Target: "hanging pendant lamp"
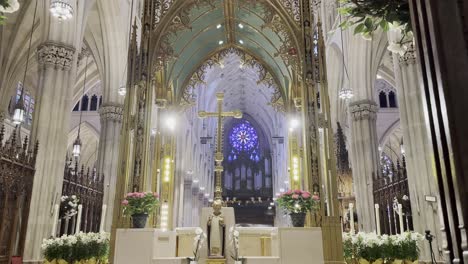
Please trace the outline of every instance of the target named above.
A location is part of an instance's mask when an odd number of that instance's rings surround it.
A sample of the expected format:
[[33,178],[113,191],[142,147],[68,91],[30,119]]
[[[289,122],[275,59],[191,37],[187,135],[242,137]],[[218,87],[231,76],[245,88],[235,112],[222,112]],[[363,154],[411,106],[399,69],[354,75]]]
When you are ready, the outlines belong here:
[[71,19],[73,16],[74,11],[72,6],[73,5],[69,4],[69,0],[51,0],[50,9],[50,11],[54,17],[58,18],[60,21],[65,20]]
[[[343,81],[343,85],[340,90],[338,94],[339,98],[343,100],[350,100],[354,95],[353,90],[348,86],[346,84],[346,87]],[[340,29],[341,39],[342,56],[343,66],[343,71],[349,83],[349,77],[346,65],[345,56],[344,52],[345,53],[343,41],[343,31],[344,30]],[[340,21],[340,25],[342,23],[341,20],[341,13],[339,17]]]
[[32,42],[34,28],[34,24],[36,19],[37,11],[38,1],[36,0],[33,19],[31,29],[28,49],[26,61],[25,71],[24,72],[23,81],[21,85],[21,90],[20,97],[16,104],[15,104],[12,122],[17,125],[21,125],[24,122],[26,109],[24,103],[24,91],[25,81],[28,69],[30,53]]
[[[82,121],[83,105],[83,99],[81,100],[80,109],[80,114],[78,132],[77,137],[74,142],[73,145],[72,155],[76,158],[79,158],[81,154],[81,149],[82,143],[80,137],[80,133]],[[83,88],[82,97],[80,98],[83,98],[85,91],[87,76],[87,72],[88,64],[89,54],[86,53],[86,57],[85,72]]]

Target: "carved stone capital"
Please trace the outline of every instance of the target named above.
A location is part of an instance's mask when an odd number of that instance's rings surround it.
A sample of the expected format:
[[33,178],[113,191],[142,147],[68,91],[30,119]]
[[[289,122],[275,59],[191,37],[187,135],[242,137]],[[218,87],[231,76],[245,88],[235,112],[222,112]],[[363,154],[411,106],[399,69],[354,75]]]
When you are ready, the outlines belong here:
[[407,49],[404,55],[399,55],[399,62],[400,66],[412,65],[416,63],[416,58],[417,58],[415,45],[412,43],[411,43],[407,45]]
[[100,117],[101,123],[107,121],[111,121],[120,123],[122,122],[123,112],[123,107],[122,105],[114,104],[105,104],[107,105],[102,105],[99,110]]
[[373,101],[369,100],[360,100],[362,101],[358,101],[350,103],[349,107],[351,115],[352,115],[353,121],[366,120],[376,120],[377,113],[379,108],[377,104]]
[[46,67],[47,66],[62,70],[70,70],[73,61],[73,57],[76,50],[74,47],[67,45],[59,43],[49,42],[45,42],[38,47],[37,52],[38,59],[39,65]]

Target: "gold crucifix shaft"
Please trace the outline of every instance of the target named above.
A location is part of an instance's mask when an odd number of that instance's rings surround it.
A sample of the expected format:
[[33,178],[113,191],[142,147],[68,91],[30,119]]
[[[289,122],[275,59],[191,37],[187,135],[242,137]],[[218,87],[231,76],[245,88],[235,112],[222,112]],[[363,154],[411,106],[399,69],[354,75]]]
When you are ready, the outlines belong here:
[[214,200],[222,200],[222,192],[221,177],[223,170],[222,162],[224,158],[222,153],[223,131],[223,118],[226,117],[242,118],[242,111],[238,110],[223,112],[224,93],[216,93],[217,101],[217,112],[210,112],[200,111],[198,114],[200,118],[216,117],[218,119],[217,128],[217,133],[216,140],[217,138],[215,153],[215,187]]

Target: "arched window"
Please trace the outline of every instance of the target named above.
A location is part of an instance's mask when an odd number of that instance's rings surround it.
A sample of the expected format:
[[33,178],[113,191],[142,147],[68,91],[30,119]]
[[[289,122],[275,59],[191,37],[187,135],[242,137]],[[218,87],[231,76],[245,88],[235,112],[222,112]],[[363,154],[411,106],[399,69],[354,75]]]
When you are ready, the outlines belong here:
[[72,111],[76,112],[79,111],[80,101],[78,101]]
[[88,95],[84,95],[81,101],[81,111],[88,111],[89,99]]
[[95,95],[93,95],[91,99],[90,110],[91,111],[97,111],[98,99],[99,98]]
[[396,96],[394,92],[392,91],[390,91],[388,95],[389,101],[389,107],[392,108],[396,108],[397,106],[396,100]]
[[383,91],[382,90],[379,94],[379,103],[381,108],[386,108],[388,107],[387,98],[387,94]]

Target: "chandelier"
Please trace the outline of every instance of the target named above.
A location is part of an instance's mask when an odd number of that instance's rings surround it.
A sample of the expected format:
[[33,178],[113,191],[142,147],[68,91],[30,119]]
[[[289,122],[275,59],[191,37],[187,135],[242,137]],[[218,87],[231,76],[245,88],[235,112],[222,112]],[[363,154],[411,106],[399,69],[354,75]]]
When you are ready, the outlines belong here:
[[347,100],[351,99],[354,95],[352,89],[351,89],[348,87],[344,87],[339,91],[339,95],[338,93],[340,99]]
[[127,91],[126,90],[126,86],[124,85],[120,87],[119,86],[118,93],[120,96],[125,96]]
[[[76,158],[78,159],[80,157],[81,153],[81,149],[82,143],[80,138],[80,134],[82,121],[82,116],[83,108],[82,103],[83,105],[83,100],[81,100],[79,124],[78,127],[78,132],[77,137],[74,142],[73,145],[72,155]],[[83,94],[81,98],[83,98],[84,97],[86,85],[87,77],[88,63],[89,55],[86,51],[85,53],[86,57],[85,71],[83,87]]]
[[73,12],[74,12],[73,8],[68,2],[68,0],[51,0],[50,9],[51,12],[53,16],[58,18],[60,20],[67,20],[72,18],[73,16]]
[[[354,96],[353,91],[349,86],[343,86],[340,90],[338,94],[339,98],[343,100],[348,100],[352,98]],[[341,39],[341,45],[342,51],[341,49],[343,67],[343,71],[349,83],[349,77],[346,65],[345,55],[345,51],[343,41],[343,30],[341,27],[340,32],[341,36],[340,41]],[[340,25],[342,22],[341,23],[342,18],[340,13],[339,20],[340,18]]]

